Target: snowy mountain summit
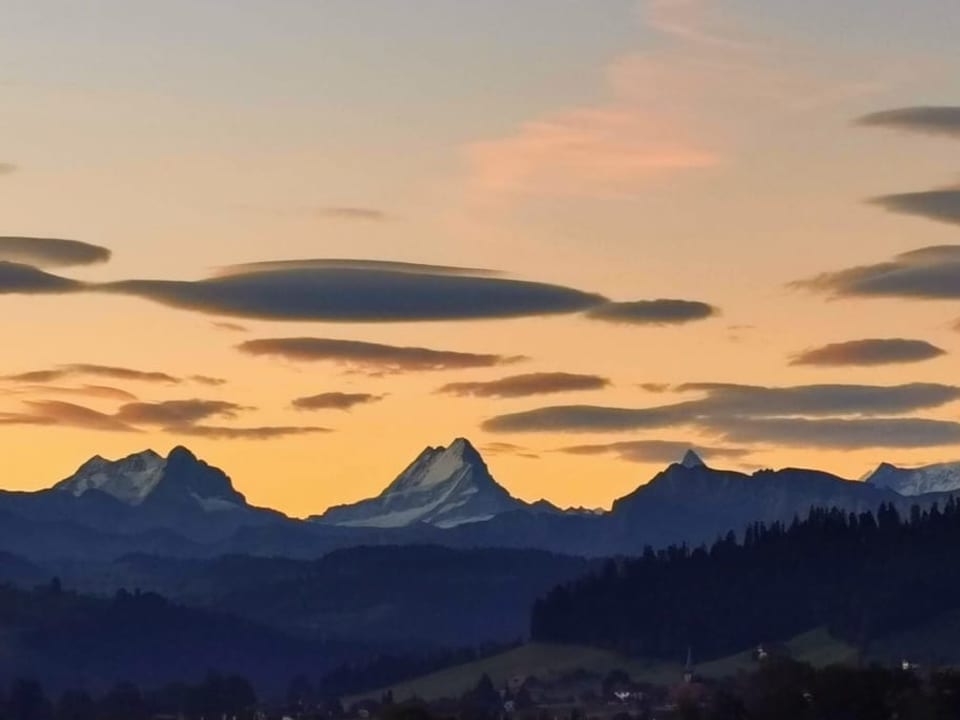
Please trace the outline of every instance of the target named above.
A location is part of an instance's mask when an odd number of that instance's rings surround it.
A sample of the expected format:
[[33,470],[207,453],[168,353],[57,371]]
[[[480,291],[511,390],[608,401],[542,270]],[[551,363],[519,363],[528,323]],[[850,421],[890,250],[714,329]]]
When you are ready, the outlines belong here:
[[526,503],[514,498],[494,480],[480,454],[465,438],[458,438],[447,447],[428,447],[378,496],[352,504],[330,508],[323,515],[313,518],[317,522],[346,526],[391,528],[423,523],[445,528],[488,520],[498,514],[528,507]]
[[949,492],[960,490],[960,462],[952,462],[929,465],[915,468],[903,468],[887,463],[880,464],[864,481],[871,485],[891,490],[901,495],[912,496],[936,492]]
[[210,466],[199,459],[185,447],[176,447],[165,457],[149,449],[114,461],[108,460],[98,455],[86,462],[70,477],[56,484],[53,489],[79,497],[93,491],[104,493],[129,506],[198,504],[204,511],[225,510],[246,506],[245,496],[234,489],[228,476],[218,469]]

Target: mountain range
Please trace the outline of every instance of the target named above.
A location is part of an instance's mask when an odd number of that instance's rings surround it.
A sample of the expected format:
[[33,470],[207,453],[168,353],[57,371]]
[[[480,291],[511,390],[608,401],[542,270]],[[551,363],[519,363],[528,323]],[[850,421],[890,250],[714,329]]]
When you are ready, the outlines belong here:
[[165,458],[150,449],[113,462],[97,456],[81,465],[74,474],[47,489],[34,492],[0,492],[0,550],[38,561],[67,559],[107,560],[135,553],[182,557],[213,557],[231,553],[311,559],[340,548],[368,545],[434,544],[457,548],[490,547],[534,549],[579,556],[605,556],[640,552],[647,546],[660,547],[676,542],[700,543],[755,522],[788,522],[815,507],[834,507],[855,513],[887,503],[906,513],[912,505],[929,506],[960,489],[960,462],[908,469],[882,464],[863,481],[850,481],[826,472],[792,468],[745,473],[708,467],[693,451],[617,501],[608,512],[562,510],[546,501],[530,503],[514,497],[495,479],[475,446],[461,437],[446,447],[427,447],[377,496],[300,520],[270,509],[250,505],[224,472],[202,461],[186,448],[176,447]]
[[[595,575],[609,556],[644,555],[645,548],[708,543],[759,522],[790,522],[815,508],[838,508],[848,515],[891,505],[906,517],[914,506],[944,505],[960,487],[960,463],[909,469],[882,464],[863,481],[850,481],[822,471],[792,468],[744,473],[708,467],[693,450],[602,512],[561,509],[545,501],[531,503],[514,497],[495,480],[482,456],[468,440],[460,437],[446,447],[427,447],[378,495],[301,520],[250,504],[225,473],[178,446],[166,456],[147,450],[115,461],[94,456],[69,477],[37,492],[0,492],[0,590],[0,602],[12,609],[0,626],[19,659],[69,683],[73,667],[86,667],[97,683],[129,676],[152,682],[178,675],[168,661],[178,640],[208,624],[216,630],[195,660],[249,673],[259,682],[277,682],[299,667],[327,667],[386,654],[439,653],[520,641],[528,634],[531,606],[553,587]],[[115,650],[140,622],[152,627],[142,640],[154,658],[133,669],[133,655]],[[42,618],[23,610],[33,604],[64,612],[53,643]],[[91,634],[112,638],[102,657],[71,656],[66,648],[92,643]],[[271,643],[283,649],[276,662],[257,670],[256,655]],[[70,613],[83,613],[86,620],[73,628]],[[115,595],[122,587],[143,590],[132,595]],[[11,660],[7,672],[21,671],[23,663]],[[57,595],[60,585],[83,594]],[[111,620],[122,609],[122,623]]]

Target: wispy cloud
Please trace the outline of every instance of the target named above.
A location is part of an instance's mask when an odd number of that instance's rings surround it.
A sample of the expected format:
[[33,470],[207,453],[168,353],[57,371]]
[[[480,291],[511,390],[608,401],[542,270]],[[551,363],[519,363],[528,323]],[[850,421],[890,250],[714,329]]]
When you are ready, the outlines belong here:
[[612,302],[597,306],[586,313],[588,317],[613,323],[635,325],[670,325],[681,324],[713,317],[719,314],[719,309],[704,302],[676,299],[657,299],[643,301],[621,302]]
[[118,380],[136,381],[156,383],[179,384],[182,380],[166,373],[157,371],[146,371],[130,368],[81,363],[58,366],[54,368],[30,371],[6,376],[2,379],[17,382],[44,383],[77,376],[88,376],[108,378]]
[[922,217],[931,220],[952,224],[960,224],[960,187],[952,186],[939,189],[924,191],[885,195],[872,198],[870,202],[891,212]]
[[317,213],[323,217],[343,220],[381,223],[392,219],[389,214],[382,210],[374,208],[354,206],[332,206],[321,208]]
[[639,5],[638,20],[661,37],[646,49],[625,53],[605,67],[602,78],[606,98],[594,104],[557,110],[521,123],[511,135],[474,142],[465,148],[472,190],[484,196],[509,194],[602,196],[630,196],[646,190],[665,176],[696,172],[727,162],[747,137],[739,127],[733,127],[717,109],[736,106],[742,116],[790,116],[875,90],[875,81],[846,80],[836,67],[811,70],[809,62],[796,59],[804,54],[785,50],[786,42],[758,40],[729,21],[731,14],[704,0],[648,0]]
[[0,424],[15,425],[37,425],[68,426],[94,430],[117,432],[138,432],[138,429],[114,416],[71,403],[49,400],[51,401],[27,401],[25,405],[29,411],[21,413],[0,413]]
[[295,361],[335,363],[353,371],[376,375],[409,372],[491,367],[514,363],[524,358],[491,354],[480,354],[415,347],[396,346],[360,341],[307,337],[253,339],[237,346],[242,353],[258,356],[273,356]]
[[560,452],[576,455],[613,455],[623,460],[639,463],[663,463],[678,462],[686,451],[693,449],[702,457],[708,459],[739,459],[749,455],[752,451],[746,448],[701,446],[682,441],[652,440],[636,440],[609,443],[577,445],[561,448]]
[[795,355],[791,360],[791,365],[826,366],[867,366],[909,363],[927,360],[945,355],[946,351],[925,341],[899,338],[887,338],[883,339],[867,339],[827,344],[823,346],[809,349]]
[[[687,427],[737,443],[774,441],[779,435],[785,444],[797,443],[804,437],[810,446],[843,447],[919,447],[923,445],[950,444],[953,423],[914,417],[891,417],[940,407],[960,399],[960,387],[937,384],[916,383],[892,386],[846,385],[812,385],[785,387],[770,387],[709,383],[690,383],[678,386],[675,390],[703,393],[700,399],[665,405],[637,408],[582,405],[551,406],[493,417],[483,424],[484,429],[493,432],[620,432],[678,427]],[[898,427],[904,430],[903,438],[899,440],[894,437]]]
[[932,135],[939,135],[960,139],[960,106],[912,106],[872,113],[858,118],[857,124],[865,126],[881,127]]
[[0,241],[0,261],[23,264],[38,267],[64,267],[102,263],[107,262],[111,256],[111,251],[106,248],[79,241],[63,239],[13,236],[1,236]]
[[960,245],[927,247],[898,255],[892,261],[854,267],[826,273],[792,283],[792,287],[827,294],[834,297],[894,297],[924,299],[960,299]]
[[138,402],[126,404],[119,408],[114,417],[121,421],[134,425],[142,424],[169,427],[191,424],[214,417],[235,418],[239,412],[249,409],[232,402],[213,400],[190,399],[155,402]]
[[0,259],[0,294],[61,294],[80,291],[86,289],[83,283],[48,273],[30,265]]
[[186,425],[172,428],[167,431],[177,435],[205,438],[219,440],[267,440],[295,436],[314,434],[320,434],[332,432],[329,428],[310,426],[269,426],[245,427],[194,425]]
[[567,392],[597,390],[610,386],[610,380],[602,376],[556,372],[539,372],[510,376],[491,381],[475,382],[456,382],[447,384],[439,388],[436,392],[464,396],[508,398]]
[[374,403],[382,400],[384,396],[367,393],[326,392],[310,396],[300,397],[293,400],[292,406],[299,410],[324,410],[329,409],[347,411],[356,406]]

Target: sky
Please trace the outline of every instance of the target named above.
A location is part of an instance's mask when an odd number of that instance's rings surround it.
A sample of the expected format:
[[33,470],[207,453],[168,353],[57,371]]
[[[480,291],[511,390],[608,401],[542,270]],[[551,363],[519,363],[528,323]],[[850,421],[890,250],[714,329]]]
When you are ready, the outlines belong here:
[[0,0],[0,328],[0,487],[23,490],[49,487],[94,454],[115,458],[150,447],[162,452],[181,444],[228,472],[250,501],[301,517],[378,493],[424,448],[468,436],[484,455],[495,477],[519,498],[605,508],[693,446],[720,468],[817,467],[856,479],[882,461],[912,465],[960,459],[960,241],[960,10],[954,0],[764,0],[235,0],[231,2]]

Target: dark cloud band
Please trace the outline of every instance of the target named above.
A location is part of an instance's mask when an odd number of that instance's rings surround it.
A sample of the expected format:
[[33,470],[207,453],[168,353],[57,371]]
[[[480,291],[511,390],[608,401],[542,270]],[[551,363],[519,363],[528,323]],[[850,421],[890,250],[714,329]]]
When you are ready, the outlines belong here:
[[130,280],[99,287],[104,290],[135,295],[176,307],[223,315],[274,320],[317,320],[333,322],[383,322],[502,318],[572,313],[584,310],[603,302],[601,296],[555,285],[493,277],[484,277],[373,268],[296,266],[282,269],[254,270],[194,281]]
[[111,256],[111,251],[103,247],[74,240],[61,239],[11,236],[1,236],[0,241],[0,261],[10,262],[39,267],[63,267],[87,265],[107,262]]
[[793,287],[838,297],[894,297],[924,299],[960,299],[960,245],[929,247],[898,255],[891,261],[830,272],[792,283]]
[[960,138],[960,107],[954,106],[917,106],[900,108],[868,114],[858,119],[857,123],[864,126],[883,127],[926,134],[946,136]]
[[546,407],[493,417],[484,423],[484,429],[494,432],[619,432],[684,425],[713,427],[712,423],[737,418],[775,418],[781,416],[813,416],[823,418],[852,415],[866,416],[895,415],[939,407],[960,399],[960,387],[936,384],[920,383],[892,386],[844,385],[813,385],[775,388],[713,383],[698,383],[678,386],[677,391],[697,391],[705,394],[700,400],[643,408],[626,408],[580,405]]
[[886,195],[872,198],[870,202],[892,212],[903,214],[923,217],[927,219],[953,224],[960,224],[960,188],[946,188],[926,191]]
[[623,460],[640,463],[668,463],[678,461],[687,450],[693,449],[702,457],[709,459],[738,459],[750,454],[751,450],[744,448],[727,448],[692,445],[688,442],[660,440],[638,440],[600,444],[591,444],[568,446],[559,450],[567,454],[592,456],[601,455],[613,455]]
[[622,324],[645,325],[661,325],[680,324],[709,318],[718,314],[718,309],[704,302],[675,299],[659,299],[653,300],[626,302],[609,302],[598,306],[588,311],[587,316],[593,319]]
[[609,379],[595,375],[589,375],[555,372],[542,372],[516,375],[485,382],[460,382],[450,383],[439,388],[437,392],[463,396],[512,398],[555,393],[604,389],[610,385]]
[[946,355],[944,350],[925,341],[899,338],[887,338],[885,339],[868,339],[829,344],[801,352],[792,358],[790,365],[825,366],[869,366],[918,362]]
[[382,400],[384,396],[364,393],[326,392],[315,395],[297,398],[292,403],[293,407],[300,410],[322,410],[329,409],[347,411],[358,405],[370,404]]
[[398,373],[412,371],[432,371],[470,368],[491,367],[512,363],[521,358],[489,354],[477,354],[415,347],[395,346],[360,341],[305,337],[250,340],[237,346],[240,351],[254,356],[273,356],[295,361],[332,362],[352,370],[373,374]]
[[35,267],[16,262],[0,259],[0,294],[61,294],[84,290],[86,286],[82,283],[45,272]]

